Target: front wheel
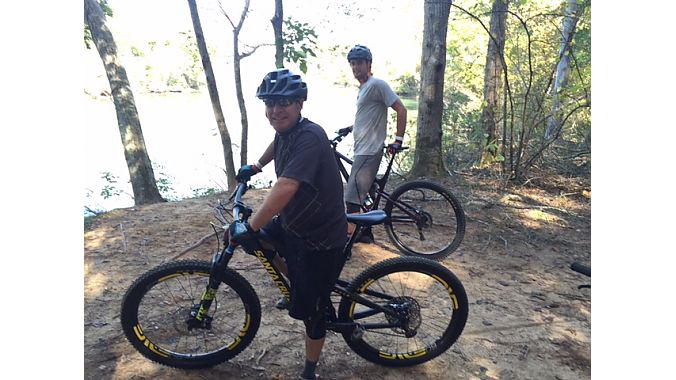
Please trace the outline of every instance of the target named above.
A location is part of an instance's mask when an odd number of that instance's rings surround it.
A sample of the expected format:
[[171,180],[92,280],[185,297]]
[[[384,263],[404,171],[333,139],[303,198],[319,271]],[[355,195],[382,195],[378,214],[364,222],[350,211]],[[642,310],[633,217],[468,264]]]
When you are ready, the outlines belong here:
[[251,285],[239,274],[229,269],[225,271],[224,278],[206,315],[208,323],[198,326],[190,323],[195,321],[191,317],[208,285],[211,264],[205,261],[190,260],[167,263],[147,272],[135,281],[124,296],[121,311],[121,326],[128,340],[145,357],[164,365],[186,369],[211,367],[235,356],[250,344],[256,334],[261,318],[260,302]]
[[403,253],[407,255],[423,257],[434,260],[442,260],[457,249],[463,239],[465,231],[465,215],[459,201],[447,190],[438,184],[427,181],[413,181],[404,184],[394,190],[386,204],[384,209],[390,218],[385,224],[385,228],[392,243]]
[[[464,288],[455,275],[441,264],[427,259],[412,257],[398,257],[381,262],[367,269],[350,282],[347,291],[358,294],[368,301],[352,300],[346,295],[341,300],[339,307],[339,322],[353,322],[359,325],[354,331],[343,332],[343,337],[352,350],[365,359],[374,363],[391,367],[400,367],[416,365],[431,360],[446,351],[459,337],[464,328],[468,315],[468,300]],[[377,308],[373,304],[382,306],[387,312]]]

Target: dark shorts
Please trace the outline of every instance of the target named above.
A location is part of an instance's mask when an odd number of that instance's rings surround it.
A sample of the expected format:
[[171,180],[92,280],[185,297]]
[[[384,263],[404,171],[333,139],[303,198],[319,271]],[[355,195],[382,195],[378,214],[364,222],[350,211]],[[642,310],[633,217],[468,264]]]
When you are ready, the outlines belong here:
[[330,303],[330,294],[346,259],[343,247],[326,250],[308,250],[303,241],[285,233],[277,217],[275,218],[264,227],[267,233],[282,243],[283,248],[278,252],[285,260],[289,269],[289,279],[291,283],[291,303],[289,309],[289,315],[294,319],[305,320],[312,316],[320,313],[323,315],[325,307]]

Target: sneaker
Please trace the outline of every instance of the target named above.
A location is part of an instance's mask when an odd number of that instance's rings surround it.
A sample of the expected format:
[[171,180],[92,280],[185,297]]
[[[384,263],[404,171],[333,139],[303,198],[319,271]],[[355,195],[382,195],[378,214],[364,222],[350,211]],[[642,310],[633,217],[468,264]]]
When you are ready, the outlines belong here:
[[288,309],[290,301],[290,300],[285,297],[280,297],[282,298],[279,298],[275,305],[276,308],[280,310],[283,310]]
[[374,242],[374,238],[372,233],[371,228],[367,228],[363,230],[362,231],[360,235],[355,242],[369,244],[373,244]]

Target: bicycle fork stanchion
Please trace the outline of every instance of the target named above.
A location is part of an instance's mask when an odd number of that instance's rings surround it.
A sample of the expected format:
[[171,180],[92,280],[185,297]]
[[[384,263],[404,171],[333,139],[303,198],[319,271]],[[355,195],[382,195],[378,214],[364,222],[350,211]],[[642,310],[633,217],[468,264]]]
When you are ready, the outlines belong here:
[[214,299],[217,291],[223,279],[223,273],[234,252],[234,248],[228,245],[222,252],[215,254],[212,262],[208,284],[200,299],[200,303],[193,306],[190,311],[190,317],[187,321],[188,329],[199,328],[210,329],[211,325],[212,317],[208,316],[207,313]]

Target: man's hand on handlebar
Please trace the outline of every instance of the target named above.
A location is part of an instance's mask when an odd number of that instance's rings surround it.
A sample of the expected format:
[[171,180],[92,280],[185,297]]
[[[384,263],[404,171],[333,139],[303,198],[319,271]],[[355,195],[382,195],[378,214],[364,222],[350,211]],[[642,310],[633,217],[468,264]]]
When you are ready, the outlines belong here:
[[353,126],[349,126],[349,127],[342,128],[337,131],[337,135],[338,134],[344,137],[345,136],[347,136],[352,130]]
[[396,141],[392,143],[391,142],[388,146],[387,144],[387,150],[388,154],[393,154],[402,150],[402,145],[400,141]]
[[252,165],[245,165],[240,168],[236,176],[236,180],[240,182],[244,181],[245,182],[249,181],[251,177],[252,176],[262,171],[263,170],[254,164],[250,164]]
[[257,233],[257,231],[254,231],[251,226],[247,222],[235,221],[229,225],[228,230],[229,239],[231,244],[234,243],[236,244],[238,240],[249,235]]

